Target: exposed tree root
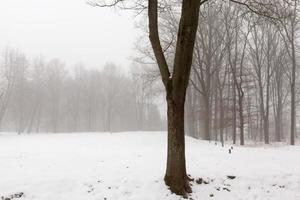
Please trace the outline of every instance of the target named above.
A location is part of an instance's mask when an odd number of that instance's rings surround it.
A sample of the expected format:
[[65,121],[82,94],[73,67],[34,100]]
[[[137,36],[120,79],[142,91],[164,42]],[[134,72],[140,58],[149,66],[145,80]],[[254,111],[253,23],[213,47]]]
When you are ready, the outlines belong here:
[[185,197],[183,198],[188,198],[188,194],[192,192],[191,186],[190,185],[189,180],[191,180],[192,179],[187,176],[182,180],[175,180],[174,178],[172,179],[171,177],[165,176],[164,181],[165,179],[165,183],[168,187],[169,186],[170,191],[176,194]]

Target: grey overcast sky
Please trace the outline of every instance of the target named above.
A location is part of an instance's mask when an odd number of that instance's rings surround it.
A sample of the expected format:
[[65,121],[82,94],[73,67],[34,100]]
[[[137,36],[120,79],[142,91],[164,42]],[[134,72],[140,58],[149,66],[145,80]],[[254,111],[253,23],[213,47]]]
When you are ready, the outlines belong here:
[[116,12],[111,9],[95,8],[87,5],[85,0],[0,0],[0,49],[4,49],[7,46],[20,49],[30,58],[37,56],[42,55],[48,60],[52,58],[59,58],[65,62],[67,66],[71,66],[79,62],[83,62],[88,68],[95,68],[103,66],[106,62],[113,62],[119,65],[126,67],[131,63],[128,58],[132,55],[134,43],[138,36],[137,31],[134,27],[134,19],[130,13],[123,11]]

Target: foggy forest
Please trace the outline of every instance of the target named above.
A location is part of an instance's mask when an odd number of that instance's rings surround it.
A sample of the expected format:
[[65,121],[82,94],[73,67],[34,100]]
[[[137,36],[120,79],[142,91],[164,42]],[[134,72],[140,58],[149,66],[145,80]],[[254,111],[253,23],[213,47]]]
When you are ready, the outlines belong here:
[[138,70],[131,74],[125,75],[115,64],[111,63],[106,64],[102,70],[89,70],[85,69],[83,64],[78,64],[72,74],[64,67],[65,64],[60,59],[54,59],[47,62],[41,58],[35,58],[30,62],[24,53],[13,49],[7,49],[3,54],[2,72],[3,76],[3,89],[1,99],[1,129],[4,131],[12,131],[20,134],[25,133],[31,133],[48,132],[52,133],[63,132],[106,132],[148,130],[163,130],[163,123],[157,106],[154,102],[152,95],[154,92],[151,86],[143,85],[144,80],[141,75],[137,74]]
[[[91,26],[91,30],[99,28],[100,32],[110,35],[109,47],[94,44],[93,49],[101,48],[117,57],[125,57],[108,47],[122,48],[116,37],[129,38],[124,29],[113,25],[117,21],[129,13],[128,21],[135,26],[125,25],[137,35],[130,44],[130,55],[120,62],[116,59],[107,60],[104,55],[96,55],[102,62],[91,65],[74,53],[71,63],[64,54],[57,57],[44,54],[33,54],[29,51],[34,45],[23,48],[7,40],[0,45],[0,194],[1,200],[50,200],[54,199],[121,200],[154,200],[158,199],[175,200],[179,199],[202,200],[208,199],[225,200],[248,200],[261,199],[265,200],[300,199],[300,121],[299,64],[300,0],[133,0],[77,0],[74,15],[82,19],[84,8],[87,12],[104,13],[108,18],[88,18],[89,21],[102,22],[115,28],[118,36],[114,37],[113,29]],[[84,43],[87,37],[73,19],[73,23],[80,34],[76,37]],[[38,14],[31,14],[35,21],[47,6],[41,3]],[[13,19],[8,25],[26,28],[26,24],[15,24]],[[38,0],[30,0],[29,7],[35,8]],[[55,29],[62,37],[67,28],[62,30]],[[2,2],[10,10],[15,8]],[[62,11],[62,16],[68,15],[68,11]],[[63,47],[55,46],[54,51]],[[15,35],[13,28],[9,34]],[[65,7],[71,3],[66,0]],[[22,36],[20,32],[15,39]]]

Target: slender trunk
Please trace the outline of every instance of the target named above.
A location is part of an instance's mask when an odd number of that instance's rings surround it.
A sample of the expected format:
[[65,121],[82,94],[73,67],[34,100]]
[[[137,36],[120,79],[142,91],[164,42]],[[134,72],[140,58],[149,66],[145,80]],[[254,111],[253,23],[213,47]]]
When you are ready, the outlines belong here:
[[[37,110],[37,106],[35,106],[32,111],[32,112],[29,123],[27,130],[27,133],[31,133],[32,131],[33,125],[36,118]],[[38,105],[38,99],[37,97],[34,105]]]
[[282,104],[281,95],[278,95],[277,99],[278,103],[277,101],[277,106],[275,120],[275,139],[278,143],[279,142],[281,141],[282,125],[282,112],[283,108]]
[[37,117],[36,129],[36,133],[39,133],[40,129],[41,114],[41,108],[39,104],[38,116]]
[[204,114],[203,112],[204,116],[203,116],[204,118],[204,128],[203,139],[206,140],[210,140],[210,102],[208,97],[205,97],[203,98],[204,102]]
[[238,101],[239,105],[239,117],[240,119],[239,118],[240,125],[239,123],[240,133],[240,145],[244,145],[244,123],[243,108],[243,99],[244,95],[243,91],[239,91],[239,97]]
[[191,136],[192,137],[197,138],[195,127],[194,111],[193,107],[193,97],[192,90],[189,88],[188,88],[187,92],[187,96],[186,113],[186,121],[187,135]]
[[269,120],[267,116],[264,116],[264,124],[263,122],[264,126],[264,140],[265,144],[269,144]]
[[[226,110],[225,114],[226,124],[226,134],[225,132],[226,137],[225,139],[227,142],[228,138],[228,126],[227,126],[229,115],[230,117],[229,113],[230,109],[229,108],[230,104],[231,90],[230,84],[229,83],[231,82],[228,82],[229,88],[228,86],[227,99]],[[230,80],[229,78],[228,80]]]
[[[219,126],[218,119],[219,121],[218,116],[218,93],[219,92],[215,91],[215,95],[213,96],[215,96],[214,107],[214,120],[213,124],[214,138],[215,141],[218,141],[218,124]],[[214,86],[215,88],[215,85]]]
[[253,139],[251,140],[255,139],[253,137],[252,119],[251,114],[251,98],[249,90],[249,85],[247,84],[248,91],[247,92],[247,116],[248,120],[247,118],[248,130],[248,138]]
[[259,116],[260,116],[259,130],[260,136],[260,140],[258,141],[262,142],[263,140],[263,117],[261,116],[261,112]]
[[220,140],[223,147],[224,145],[224,111],[223,100],[222,91],[221,89],[219,95],[220,103],[219,101],[220,115],[219,120],[220,136]]
[[236,115],[237,117],[236,110],[236,92],[235,83],[233,83],[233,120],[232,118],[233,122],[233,127],[232,125],[233,129],[233,144],[236,144]]
[[292,44],[292,52],[293,56],[292,70],[291,90],[291,126],[290,143],[291,145],[295,145],[295,138],[296,120],[296,113],[295,94],[296,70],[296,63],[295,46],[293,41]]
[[268,53],[268,57],[267,74],[267,83],[266,88],[267,86],[266,97],[266,109],[265,107],[266,112],[264,118],[264,136],[265,144],[269,144],[269,109],[270,93],[270,76],[271,78],[270,71],[270,61],[269,50]]

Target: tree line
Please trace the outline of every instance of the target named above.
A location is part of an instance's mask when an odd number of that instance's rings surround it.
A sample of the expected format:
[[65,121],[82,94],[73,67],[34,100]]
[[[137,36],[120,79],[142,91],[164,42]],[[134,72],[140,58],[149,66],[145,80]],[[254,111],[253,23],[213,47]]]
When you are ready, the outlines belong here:
[[32,59],[28,59],[25,54],[18,50],[7,48],[3,53],[0,61],[1,65],[0,122],[1,131],[15,131],[19,133],[44,132],[81,132],[104,131],[111,132],[115,131],[160,130],[164,129],[164,124],[153,96],[153,89],[145,84],[143,78],[139,74],[139,68],[135,67],[135,73],[125,74],[119,67],[112,63],[109,63],[102,67],[102,70],[90,70],[85,68],[83,64],[77,64],[71,72],[60,59],[55,59],[47,61],[41,57]]
[[271,142],[289,141],[291,145],[295,144],[297,91],[296,84],[297,62],[296,41],[298,26],[297,4],[291,8],[283,4],[282,12],[286,12],[287,17],[277,20],[259,17],[253,14],[247,16],[240,5],[218,6],[209,3],[202,9],[201,26],[197,33],[196,44],[189,88],[187,94],[187,105],[188,133],[195,137],[201,137],[208,140],[218,140],[222,142],[229,139],[235,144],[238,140],[241,145],[245,144],[246,139],[257,141],[262,141],[267,144]]
[[[200,8],[199,25],[195,38],[195,44],[185,104],[185,134],[197,138],[222,142],[227,141],[244,145],[246,140],[261,141],[267,144],[271,142],[289,141],[290,144],[295,144],[296,130],[296,107],[298,103],[296,75],[298,71],[297,60],[298,55],[297,46],[297,36],[299,25],[297,1],[289,2],[282,1],[277,5],[271,3],[267,9],[277,9],[274,13],[263,17],[254,12],[249,12],[248,8],[235,2],[228,2],[208,1]],[[159,12],[160,39],[167,64],[172,66],[176,50],[177,33],[180,14],[177,1],[164,6],[164,11]],[[137,45],[138,54],[136,61],[142,64],[155,65],[156,61],[155,55],[151,52],[149,43],[144,38],[144,43]],[[158,69],[155,77],[161,76]],[[143,23],[140,28],[147,30]],[[149,77],[153,76],[152,72]]]

